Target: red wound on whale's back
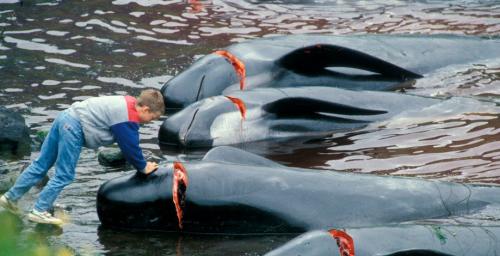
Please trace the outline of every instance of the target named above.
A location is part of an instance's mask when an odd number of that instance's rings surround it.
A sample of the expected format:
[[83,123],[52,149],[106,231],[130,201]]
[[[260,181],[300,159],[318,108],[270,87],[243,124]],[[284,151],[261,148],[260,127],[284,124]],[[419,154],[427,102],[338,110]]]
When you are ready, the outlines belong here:
[[185,192],[187,188],[188,184],[188,179],[187,172],[184,166],[179,162],[174,162],[173,176],[172,197],[176,210],[178,221],[179,228],[181,229],[183,228],[182,224],[183,212],[182,208],[183,208],[185,201]]
[[340,255],[345,256],[355,256],[354,243],[354,242],[351,236],[350,236],[345,232],[340,230],[332,229],[328,231],[336,241],[339,248]]
[[245,66],[243,62],[241,61],[235,56],[227,51],[220,50],[213,53],[215,53],[216,54],[226,58],[232,65],[234,69],[238,75],[240,79],[240,90],[243,90],[244,88],[245,79],[246,75]]
[[241,114],[241,116],[243,120],[246,118],[246,106],[242,100],[241,99],[229,96],[224,96],[234,103],[239,110]]

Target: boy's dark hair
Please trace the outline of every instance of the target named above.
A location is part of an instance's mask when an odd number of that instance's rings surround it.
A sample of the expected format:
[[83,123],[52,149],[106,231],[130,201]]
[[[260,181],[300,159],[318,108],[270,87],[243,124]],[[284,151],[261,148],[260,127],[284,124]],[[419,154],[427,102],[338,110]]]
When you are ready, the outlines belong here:
[[164,114],[165,110],[165,106],[163,96],[159,90],[153,89],[145,89],[147,90],[143,90],[137,99],[137,105],[142,106],[147,106],[153,112],[158,112],[162,114]]

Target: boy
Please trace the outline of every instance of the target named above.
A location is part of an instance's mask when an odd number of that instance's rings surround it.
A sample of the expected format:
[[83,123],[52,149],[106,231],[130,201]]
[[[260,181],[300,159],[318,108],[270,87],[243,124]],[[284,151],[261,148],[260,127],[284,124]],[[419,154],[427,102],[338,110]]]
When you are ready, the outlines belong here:
[[70,108],[60,113],[55,120],[49,133],[42,146],[39,157],[21,174],[12,188],[0,197],[0,206],[15,214],[20,214],[16,203],[29,189],[41,180],[55,163],[55,174],[40,193],[37,201],[33,209],[28,215],[29,220],[39,223],[62,225],[62,220],[54,217],[48,212],[62,189],[73,181],[75,176],[75,169],[78,161],[82,146],[94,149],[100,146],[105,146],[117,142],[126,160],[142,173],[149,174],[159,166],[154,162],[146,162],[139,146],[139,123],[146,123],[159,118],[164,112],[165,107],[162,94],[158,90],[149,89],[142,91],[137,99],[130,96],[110,96],[96,97],[72,104]]

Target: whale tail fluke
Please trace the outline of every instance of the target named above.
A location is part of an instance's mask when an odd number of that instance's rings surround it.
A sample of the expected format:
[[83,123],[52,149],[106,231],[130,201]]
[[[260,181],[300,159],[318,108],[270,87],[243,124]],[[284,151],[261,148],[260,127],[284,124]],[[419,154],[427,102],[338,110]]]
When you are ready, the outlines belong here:
[[240,149],[234,147],[226,146],[219,146],[208,151],[203,158],[202,161],[213,162],[230,163],[237,164],[258,166],[273,167],[283,167],[282,165],[268,159]]
[[298,49],[282,57],[278,62],[284,67],[300,74],[307,75],[311,75],[322,74],[329,71],[325,68],[332,67],[354,68],[379,74],[384,77],[401,80],[403,81],[423,77],[421,75],[365,53],[341,46],[324,44],[318,44]]

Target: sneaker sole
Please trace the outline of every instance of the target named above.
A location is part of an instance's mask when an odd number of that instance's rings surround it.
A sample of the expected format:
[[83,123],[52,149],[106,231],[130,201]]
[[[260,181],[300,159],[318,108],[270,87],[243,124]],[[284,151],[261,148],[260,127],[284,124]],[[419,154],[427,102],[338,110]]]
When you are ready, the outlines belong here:
[[43,224],[47,224],[60,226],[64,223],[61,220],[57,221],[48,221],[41,218],[35,215],[30,213],[29,215],[28,213],[28,220],[29,220],[33,222]]

